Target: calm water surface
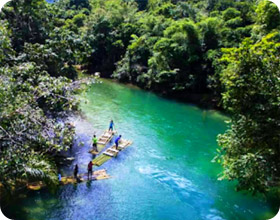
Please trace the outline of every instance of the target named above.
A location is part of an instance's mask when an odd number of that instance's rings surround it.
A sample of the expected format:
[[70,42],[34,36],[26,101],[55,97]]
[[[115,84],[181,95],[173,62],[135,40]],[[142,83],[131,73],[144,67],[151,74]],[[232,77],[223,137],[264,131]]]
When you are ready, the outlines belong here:
[[128,220],[180,220],[211,219],[215,220],[226,219],[266,219],[273,216],[272,208],[264,199],[236,192],[234,188],[234,184],[226,181],[217,181],[217,176],[221,169],[219,165],[211,162],[217,149],[216,136],[226,130],[226,117],[214,111],[208,111],[202,110],[197,107],[161,98],[153,94],[134,88],[107,81],[99,84],[93,84],[85,94],[81,96],[82,100],[81,108],[85,116],[72,118],[77,128],[77,143],[82,142],[84,144],[75,144],[70,155],[75,155],[75,162],[69,167],[64,168],[64,175],[71,174],[75,163],[79,163],[81,172],[85,172],[87,163],[91,160],[92,156],[87,152],[90,147],[90,140],[93,132],[99,134],[108,127],[109,119],[114,119],[118,133],[127,139],[133,140],[134,144],[119,154],[117,158],[106,163],[100,168],[106,168],[108,172],[113,178],[106,180],[63,186],[55,193],[50,193],[46,190],[35,192],[29,192],[26,198],[22,198],[8,204],[5,209],[7,215],[16,219],[37,220],[45,219],[52,220],[91,220],[113,220],[117,219]]

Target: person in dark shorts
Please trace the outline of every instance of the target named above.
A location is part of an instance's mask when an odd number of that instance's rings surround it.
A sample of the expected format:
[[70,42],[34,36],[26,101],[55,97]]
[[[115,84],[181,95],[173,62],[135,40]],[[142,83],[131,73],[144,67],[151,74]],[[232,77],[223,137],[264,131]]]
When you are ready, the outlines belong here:
[[117,136],[117,139],[115,141],[116,149],[118,149],[119,142],[122,136],[120,134],[118,138]]
[[92,143],[93,149],[94,150],[98,152],[97,143],[97,140],[98,142],[96,135],[94,135],[92,140],[93,144]]
[[88,165],[88,180],[90,175],[91,177],[92,179],[92,173],[93,173],[92,169],[93,165],[91,160]]
[[78,171],[79,169],[77,164],[76,163],[74,170],[74,179],[75,177],[78,181],[78,177],[77,174],[78,176]]
[[110,122],[109,129],[109,131],[113,131],[114,123],[112,119]]

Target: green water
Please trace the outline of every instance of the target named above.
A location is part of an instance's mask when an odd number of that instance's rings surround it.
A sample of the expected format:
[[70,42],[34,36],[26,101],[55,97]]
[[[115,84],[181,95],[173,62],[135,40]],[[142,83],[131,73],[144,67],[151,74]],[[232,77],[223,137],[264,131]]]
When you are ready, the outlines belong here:
[[90,139],[94,131],[99,134],[108,127],[110,118],[114,120],[119,134],[123,134],[123,138],[133,140],[134,144],[119,154],[117,158],[105,163],[101,168],[106,168],[112,179],[61,187],[58,192],[51,194],[45,190],[37,192],[31,192],[25,197],[7,205],[6,214],[17,219],[50,219],[54,220],[63,219],[82,219],[112,220],[116,219],[129,220],[161,220],[216,219],[267,219],[273,216],[272,208],[264,199],[236,192],[233,184],[226,181],[217,181],[217,175],[221,170],[218,164],[211,163],[217,147],[216,136],[226,130],[225,117],[217,112],[201,110],[197,107],[161,98],[153,94],[137,89],[107,81],[99,84],[93,84],[82,98],[81,108],[85,116],[71,118],[77,127],[77,143],[83,140],[84,146],[75,145],[70,154],[75,155],[76,159],[70,167],[64,169],[65,174],[71,173],[75,163],[79,163],[81,172],[86,171],[86,165],[92,157],[87,151],[90,147]]

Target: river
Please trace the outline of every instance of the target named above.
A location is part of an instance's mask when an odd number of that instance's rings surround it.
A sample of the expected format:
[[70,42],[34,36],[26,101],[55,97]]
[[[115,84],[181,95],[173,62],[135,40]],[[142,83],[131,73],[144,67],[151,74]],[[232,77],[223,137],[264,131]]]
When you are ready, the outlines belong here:
[[5,208],[6,215],[17,220],[39,220],[43,219],[52,220],[89,220],[93,219],[102,220],[186,220],[211,219],[215,220],[226,219],[249,219],[264,220],[273,216],[273,209],[270,204],[261,197],[252,197],[247,193],[234,191],[235,182],[218,181],[217,176],[221,171],[221,167],[211,161],[216,154],[217,143],[216,138],[219,133],[223,133],[227,127],[226,121],[227,117],[215,111],[203,110],[195,106],[181,103],[163,98],[149,92],[143,91],[134,87],[118,84],[104,79],[103,83],[92,84],[86,93],[81,96],[81,107],[84,117],[75,117],[71,119],[77,127],[77,141],[70,154],[75,156],[75,160],[71,166],[63,169],[64,174],[71,174],[74,164],[79,163],[81,172],[85,172],[87,163],[93,158],[88,152],[93,131],[99,134],[108,127],[110,119],[114,120],[119,134],[125,138],[133,141],[133,145],[123,151],[115,158],[102,165],[113,178],[109,179],[73,185],[62,186],[56,193],[51,193],[46,190],[28,192],[27,196],[23,196],[8,204]]

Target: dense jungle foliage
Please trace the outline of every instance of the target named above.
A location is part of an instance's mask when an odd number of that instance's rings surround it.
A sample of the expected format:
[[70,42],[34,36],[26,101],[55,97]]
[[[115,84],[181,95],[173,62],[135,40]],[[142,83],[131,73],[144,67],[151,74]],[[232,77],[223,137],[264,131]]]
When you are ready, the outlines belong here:
[[71,81],[77,79],[77,64],[90,73],[100,72],[102,77],[112,77],[120,81],[133,83],[143,88],[187,101],[194,101],[222,108],[231,115],[229,130],[217,138],[220,146],[216,160],[224,167],[220,179],[238,180],[238,189],[244,189],[253,192],[267,192],[278,187],[280,183],[280,66],[280,15],[276,5],[266,0],[137,0],[60,0],[51,4],[43,0],[12,0],[2,10],[0,28],[1,41],[0,50],[0,85],[0,146],[1,150],[0,167],[0,182],[7,188],[23,180],[43,179],[48,183],[56,184],[56,167],[52,159],[52,155],[71,146],[74,131],[67,126],[59,125],[51,115],[77,108],[78,104],[73,95],[74,91],[71,86]]

